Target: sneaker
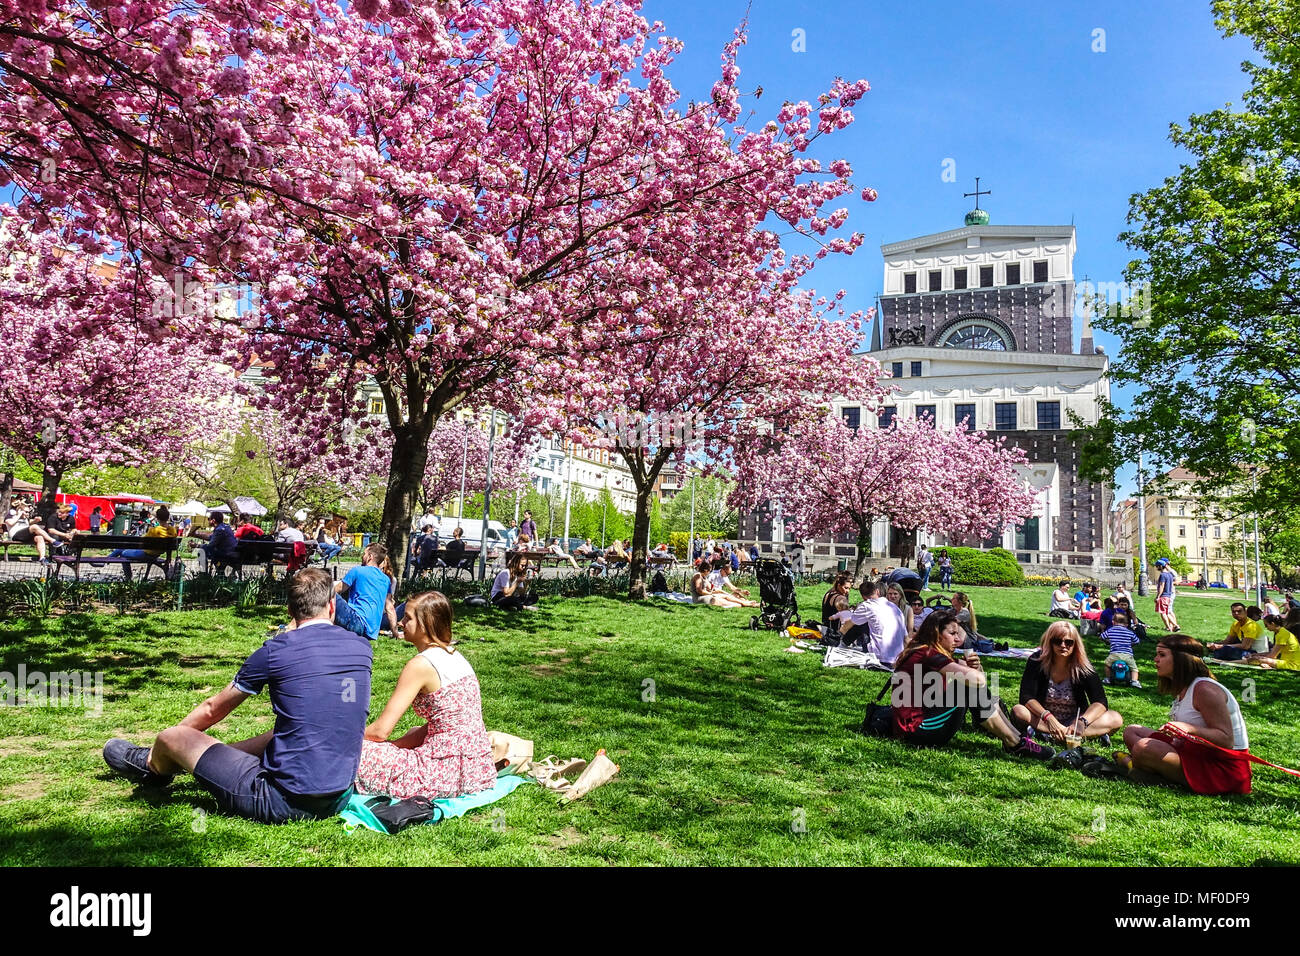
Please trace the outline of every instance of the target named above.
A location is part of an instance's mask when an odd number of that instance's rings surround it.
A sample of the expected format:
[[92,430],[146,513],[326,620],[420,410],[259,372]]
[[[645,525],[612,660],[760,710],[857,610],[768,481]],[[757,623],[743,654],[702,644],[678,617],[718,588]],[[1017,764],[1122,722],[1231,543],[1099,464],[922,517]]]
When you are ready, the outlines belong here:
[[1023,737],[1015,748],[1003,748],[1007,753],[1014,756],[1046,761],[1051,760],[1055,755],[1055,751],[1051,748],[1037,743],[1027,737]]
[[1108,750],[1112,747],[1112,742],[1109,734],[1105,734],[1100,736],[1097,741],[1099,747]]
[[1087,758],[1080,748],[1070,748],[1055,754],[1050,758],[1049,767],[1053,769],[1071,768],[1076,770],[1080,769]]
[[1112,685],[1113,683],[1110,677],[1104,677],[1101,682],[1105,685]]
[[106,763],[112,770],[138,784],[168,785],[175,775],[169,774],[165,775],[157,773],[148,767],[149,748],[135,745],[123,739],[112,739],[103,747],[103,756]]
[[1139,680],[1130,680],[1129,685],[1130,687],[1138,689],[1142,689],[1142,686]]

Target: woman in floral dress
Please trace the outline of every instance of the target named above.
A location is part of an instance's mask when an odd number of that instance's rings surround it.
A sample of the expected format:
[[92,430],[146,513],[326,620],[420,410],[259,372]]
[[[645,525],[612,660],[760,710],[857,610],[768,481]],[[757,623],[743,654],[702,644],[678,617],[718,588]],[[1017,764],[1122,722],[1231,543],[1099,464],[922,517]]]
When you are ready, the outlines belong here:
[[[387,794],[400,800],[419,795],[432,799],[457,796],[491,788],[497,779],[489,739],[483,722],[479,684],[470,664],[452,645],[452,608],[446,597],[435,590],[412,597],[406,604],[402,636],[420,652],[405,665],[394,691],[380,717],[366,728],[355,788],[363,794]],[[408,707],[427,722],[390,742],[388,738]]]

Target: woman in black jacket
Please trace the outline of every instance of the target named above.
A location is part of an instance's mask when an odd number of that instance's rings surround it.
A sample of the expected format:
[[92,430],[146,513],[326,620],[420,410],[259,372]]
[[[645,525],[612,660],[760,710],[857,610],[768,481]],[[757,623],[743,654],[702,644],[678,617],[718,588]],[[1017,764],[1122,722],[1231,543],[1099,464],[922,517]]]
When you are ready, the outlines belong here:
[[1104,687],[1088,659],[1078,632],[1072,622],[1055,621],[1044,633],[1039,650],[1027,660],[1020,688],[1019,703],[1012,710],[1012,721],[1021,729],[1032,728],[1037,734],[1064,742],[1068,734],[1086,738],[1104,738],[1101,745],[1110,746],[1108,735],[1122,726],[1122,717],[1117,711],[1109,709]]

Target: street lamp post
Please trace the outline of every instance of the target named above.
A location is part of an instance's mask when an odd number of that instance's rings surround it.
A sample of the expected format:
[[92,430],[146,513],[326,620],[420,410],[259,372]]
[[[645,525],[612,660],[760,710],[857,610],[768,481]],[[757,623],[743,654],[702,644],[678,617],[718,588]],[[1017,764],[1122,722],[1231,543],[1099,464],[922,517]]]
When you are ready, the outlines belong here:
[[1147,596],[1147,563],[1145,490],[1143,464],[1143,453],[1139,446],[1138,453],[1138,499],[1139,575],[1137,585],[1139,596]]
[[695,543],[695,518],[696,490],[694,482],[694,477],[689,478],[691,485],[691,497],[690,530],[689,532],[687,561],[693,563],[695,557],[694,553]]
[[493,407],[491,414],[485,477],[484,504],[479,543],[479,581],[485,580],[486,574],[486,557],[488,546],[487,533],[490,519],[491,503],[493,462],[496,424],[496,409]]
[[1208,547],[1207,531],[1208,525],[1203,518],[1198,521],[1201,541],[1201,549],[1203,561],[1203,580],[1208,588],[1209,583],[1208,574]]
[[458,526],[463,516],[463,511],[466,489],[468,442],[470,424],[467,420],[465,432],[462,463],[462,473],[460,485],[460,492],[458,506]]

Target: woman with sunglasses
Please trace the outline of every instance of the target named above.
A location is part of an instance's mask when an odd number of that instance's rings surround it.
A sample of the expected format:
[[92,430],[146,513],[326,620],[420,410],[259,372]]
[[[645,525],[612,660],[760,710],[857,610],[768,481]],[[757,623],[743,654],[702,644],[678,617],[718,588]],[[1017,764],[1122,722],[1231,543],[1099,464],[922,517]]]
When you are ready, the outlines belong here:
[[1102,683],[1087,657],[1085,648],[1074,625],[1064,620],[1052,623],[1043,634],[1039,648],[1027,661],[1020,687],[1019,702],[1012,710],[1012,719],[1020,730],[1029,729],[1041,736],[1063,742],[1068,734],[1086,738],[1101,738],[1102,746],[1110,746],[1109,734],[1122,726],[1122,717],[1117,711],[1110,709]]

